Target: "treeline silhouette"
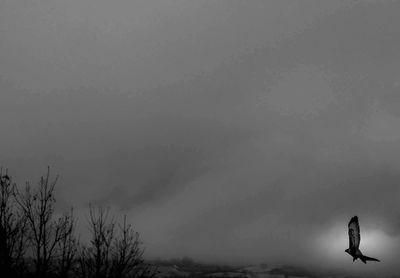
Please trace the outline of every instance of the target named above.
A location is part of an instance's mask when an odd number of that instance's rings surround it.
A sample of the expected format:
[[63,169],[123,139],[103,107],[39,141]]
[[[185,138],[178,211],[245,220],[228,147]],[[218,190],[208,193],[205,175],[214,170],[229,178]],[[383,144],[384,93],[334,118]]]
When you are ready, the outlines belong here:
[[144,249],[140,240],[139,235],[127,221],[126,216],[120,221],[110,214],[109,209],[99,206],[89,206],[88,219],[90,238],[89,242],[84,243],[79,240],[76,229],[76,220],[72,208],[61,215],[56,215],[55,210],[56,200],[54,196],[58,176],[51,181],[50,177],[50,168],[48,167],[46,175],[41,177],[38,185],[32,186],[28,181],[22,189],[14,183],[9,175],[0,170],[0,277],[67,277],[96,278],[155,277],[157,269],[143,260]]

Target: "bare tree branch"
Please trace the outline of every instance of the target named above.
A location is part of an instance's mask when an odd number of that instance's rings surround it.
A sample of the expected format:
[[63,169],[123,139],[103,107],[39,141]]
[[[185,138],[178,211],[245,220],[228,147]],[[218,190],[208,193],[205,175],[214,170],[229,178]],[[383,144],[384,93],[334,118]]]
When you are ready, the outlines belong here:
[[[29,183],[27,183],[23,192],[17,192],[17,201],[21,208],[26,218],[30,233],[30,240],[31,246],[34,256],[35,267],[37,276],[42,277],[54,270],[57,269],[56,258],[63,248],[72,248],[69,252],[73,252],[73,231],[74,225],[73,214],[67,214],[54,220],[54,211],[55,203],[54,190],[58,179],[58,175],[53,181],[50,181],[50,169],[49,166],[45,177],[41,177],[37,188],[33,192]],[[71,253],[68,256],[61,259],[63,273],[69,270],[65,267],[71,266],[66,262],[71,259]],[[65,241],[65,246],[62,242]]]
[[0,169],[0,268],[3,273],[20,273],[23,268],[23,257],[26,251],[27,241],[26,225],[27,223],[26,219],[16,205],[15,194],[16,185],[11,180],[7,173],[3,175]]

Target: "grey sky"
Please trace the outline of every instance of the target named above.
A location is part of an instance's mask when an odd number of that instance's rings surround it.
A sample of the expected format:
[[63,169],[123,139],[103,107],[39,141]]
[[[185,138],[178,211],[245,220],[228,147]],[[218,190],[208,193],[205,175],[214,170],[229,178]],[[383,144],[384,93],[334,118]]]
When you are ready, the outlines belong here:
[[146,243],[148,256],[172,257],[187,255],[204,260],[236,261],[285,261],[354,268],[350,258],[343,252],[347,245],[346,226],[351,215],[359,214],[362,232],[368,233],[364,245],[384,261],[375,268],[395,270],[394,254],[400,255],[400,173],[400,51],[400,3],[393,1],[172,1],[39,0],[24,1],[5,0],[0,2],[0,91],[1,164],[8,168],[18,182],[37,179],[49,164],[61,177],[58,189],[60,209],[74,204],[83,220],[88,202],[108,204],[127,213]]

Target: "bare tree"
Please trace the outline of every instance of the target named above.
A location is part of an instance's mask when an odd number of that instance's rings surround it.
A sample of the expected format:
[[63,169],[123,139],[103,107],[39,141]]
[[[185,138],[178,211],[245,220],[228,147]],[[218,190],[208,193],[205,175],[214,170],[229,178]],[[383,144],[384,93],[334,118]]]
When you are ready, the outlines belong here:
[[89,227],[91,235],[91,239],[88,247],[82,247],[80,263],[83,277],[95,278],[106,277],[110,276],[111,267],[110,263],[111,249],[114,236],[115,226],[114,218],[110,218],[108,209],[101,207],[93,208],[90,204],[89,211]]
[[30,234],[30,241],[33,253],[36,275],[40,277],[46,276],[49,272],[53,270],[55,262],[55,256],[57,253],[57,247],[63,246],[62,242],[64,238],[67,241],[73,230],[73,223],[72,214],[63,216],[55,219],[54,214],[55,202],[54,191],[58,176],[52,181],[50,181],[50,170],[48,167],[46,177],[42,176],[36,189],[32,190],[31,185],[27,183],[23,192],[17,192],[17,201],[22,209],[27,221]]
[[143,257],[144,249],[141,248],[141,243],[139,240],[139,233],[134,231],[131,225],[126,223],[126,216],[125,214],[122,224],[118,224],[119,230],[119,235],[114,240],[112,256],[113,273],[116,278],[121,278],[125,277],[129,274],[133,274],[133,272],[140,273],[140,266],[143,266],[144,262]]
[[85,278],[90,278],[111,277],[115,278],[132,277],[153,277],[157,271],[154,268],[144,262],[143,256],[144,250],[139,239],[139,233],[135,232],[130,224],[127,225],[126,216],[124,216],[123,222],[117,225],[114,217],[110,217],[109,213],[109,209],[105,209],[101,207],[94,208],[90,205],[89,220],[89,224],[91,235],[91,239],[89,247],[82,247],[80,253],[80,266],[81,276]]
[[112,251],[112,255],[113,277],[117,278],[130,277],[151,277],[155,276],[157,269],[145,262],[143,255],[145,250],[142,246],[139,233],[134,230],[131,224],[127,224],[126,215],[124,215],[123,220],[118,226],[118,233],[114,239],[114,242]]
[[81,246],[75,235],[76,221],[74,217],[73,210],[58,217],[55,216],[55,201],[54,192],[58,177],[50,181],[50,171],[48,167],[46,176],[41,177],[37,187],[33,187],[27,181],[24,190],[20,191],[7,174],[3,175],[0,168],[0,274],[7,274],[21,266],[24,261],[24,255],[31,249],[29,253],[33,258],[36,276],[45,277],[51,274],[56,274],[60,277],[68,277],[74,265],[78,262],[81,276],[85,278],[110,278],[139,277],[153,277],[156,273],[156,269],[145,263],[143,256],[144,250],[139,239],[139,235],[128,222],[125,215],[121,223],[117,223],[114,217],[109,215],[110,210],[102,207],[95,207],[89,206],[89,216],[88,220],[91,239],[88,246]]
[[61,277],[67,277],[69,272],[73,266],[75,262],[77,257],[78,245],[78,241],[75,235],[75,227],[76,221],[73,214],[73,209],[71,209],[70,213],[64,215],[61,222],[62,224],[60,240],[58,241],[56,249],[56,270],[57,274]]
[[2,273],[21,272],[23,263],[23,257],[26,251],[27,234],[26,231],[26,219],[16,205],[15,198],[15,191],[16,185],[11,180],[7,173],[3,175],[0,169],[0,268]]

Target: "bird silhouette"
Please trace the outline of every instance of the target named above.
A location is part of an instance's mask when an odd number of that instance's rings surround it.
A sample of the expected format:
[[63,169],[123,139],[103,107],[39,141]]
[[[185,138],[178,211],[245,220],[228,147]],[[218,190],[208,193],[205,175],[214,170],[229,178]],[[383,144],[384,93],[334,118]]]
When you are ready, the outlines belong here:
[[346,252],[353,257],[353,263],[356,259],[360,259],[363,263],[367,264],[367,261],[375,261],[379,262],[379,260],[375,258],[373,258],[363,255],[359,248],[361,238],[360,235],[360,229],[359,225],[358,218],[359,217],[356,216],[352,217],[348,225],[349,244],[349,248],[344,251]]

